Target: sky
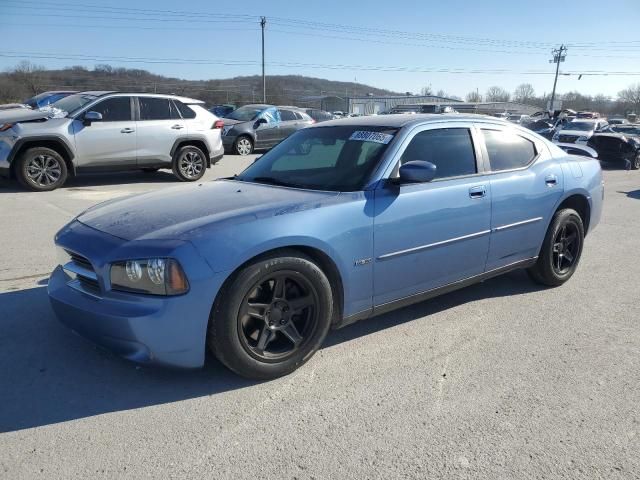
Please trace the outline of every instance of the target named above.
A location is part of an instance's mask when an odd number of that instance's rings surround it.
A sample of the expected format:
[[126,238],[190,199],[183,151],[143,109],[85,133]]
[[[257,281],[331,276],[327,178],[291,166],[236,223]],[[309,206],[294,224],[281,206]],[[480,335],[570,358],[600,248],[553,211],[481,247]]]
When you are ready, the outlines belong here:
[[425,86],[463,97],[475,89],[482,93],[495,84],[512,92],[519,83],[531,83],[538,95],[551,92],[555,65],[550,63],[552,48],[568,44],[566,60],[562,65],[558,84],[558,93],[577,90],[584,94],[615,96],[622,89],[640,81],[640,0],[523,1],[513,0],[451,0],[393,1],[369,0],[365,2],[326,0],[319,2],[272,0],[217,1],[113,0],[101,3],[96,0],[0,0],[0,70],[11,68],[24,59],[51,69],[80,64],[89,68],[99,63],[142,69],[169,76],[198,80],[260,74],[261,48],[259,18],[265,16],[267,74],[295,74],[363,83],[400,92],[418,92]]

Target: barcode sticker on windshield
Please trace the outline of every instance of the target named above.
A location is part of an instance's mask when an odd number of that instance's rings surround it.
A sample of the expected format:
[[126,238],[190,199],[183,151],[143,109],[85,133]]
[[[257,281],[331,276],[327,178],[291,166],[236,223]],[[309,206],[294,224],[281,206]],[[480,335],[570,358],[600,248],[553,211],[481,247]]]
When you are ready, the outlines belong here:
[[373,142],[383,144],[389,144],[394,135],[377,132],[369,131],[354,131],[350,137],[349,140]]

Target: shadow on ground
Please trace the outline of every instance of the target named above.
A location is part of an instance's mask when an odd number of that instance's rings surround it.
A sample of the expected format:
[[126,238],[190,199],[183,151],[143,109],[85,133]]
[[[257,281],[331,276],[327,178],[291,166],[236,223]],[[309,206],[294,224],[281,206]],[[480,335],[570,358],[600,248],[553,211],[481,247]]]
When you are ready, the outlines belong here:
[[625,195],[630,198],[635,199],[639,199],[640,201],[640,189],[636,190],[626,192],[622,191],[619,191],[617,192]]
[[[35,288],[0,294],[0,415],[0,432],[13,431],[102,414],[210,395],[257,385],[231,373],[214,359],[209,359],[202,370],[174,370],[136,366],[96,347],[75,335],[56,321],[50,308],[45,287]],[[359,323],[331,333],[324,346],[333,346],[459,305],[482,298],[518,295],[534,291],[538,288],[528,280],[523,272],[514,272],[507,275],[419,304]]]

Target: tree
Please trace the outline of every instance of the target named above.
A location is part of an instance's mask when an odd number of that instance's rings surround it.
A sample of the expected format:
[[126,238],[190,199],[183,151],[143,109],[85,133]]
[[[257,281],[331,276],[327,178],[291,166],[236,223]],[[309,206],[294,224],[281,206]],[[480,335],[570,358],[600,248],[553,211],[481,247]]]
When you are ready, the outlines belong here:
[[421,89],[421,92],[420,92],[422,96],[428,96],[433,95],[433,92],[431,86],[426,86]]
[[30,95],[35,95],[39,93],[42,74],[45,67],[33,64],[27,61],[21,61],[14,69],[11,73],[11,76],[20,84],[24,85],[27,89]]
[[447,93],[447,92],[442,89],[439,89],[436,94],[436,96],[440,97],[444,97],[447,98],[451,96]]
[[513,96],[515,101],[521,103],[527,103],[535,97],[535,93],[534,89],[532,85],[528,83],[524,83],[517,86],[514,92]]
[[482,96],[479,92],[475,91],[471,91],[465,97],[467,102],[476,103],[482,102],[483,101],[483,97]]
[[510,94],[504,89],[498,86],[492,86],[487,90],[486,97],[486,101],[491,102],[508,102],[510,99]]
[[627,88],[623,90],[618,93],[618,97],[620,102],[633,109],[636,114],[640,113],[640,83],[634,84],[636,85],[631,85]]

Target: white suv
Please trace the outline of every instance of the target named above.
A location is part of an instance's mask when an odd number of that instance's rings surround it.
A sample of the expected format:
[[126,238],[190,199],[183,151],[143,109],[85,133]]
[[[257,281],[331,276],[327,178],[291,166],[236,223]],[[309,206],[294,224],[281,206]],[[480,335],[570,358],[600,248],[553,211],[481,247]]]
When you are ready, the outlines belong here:
[[196,181],[204,175],[206,169],[223,157],[224,152],[221,137],[222,121],[203,107],[203,101],[169,95],[92,91],[71,95],[53,104],[54,118],[49,118],[52,112],[43,112],[43,118],[36,119],[32,116],[23,121],[0,122],[0,172],[18,179],[23,186],[36,191],[52,190],[64,184],[68,176],[86,172],[112,170],[142,170],[150,172],[169,167],[180,181]]
[[564,124],[552,137],[553,142],[558,143],[575,143],[585,145],[594,133],[605,131],[607,130],[609,126],[607,121],[603,119],[577,119]]

